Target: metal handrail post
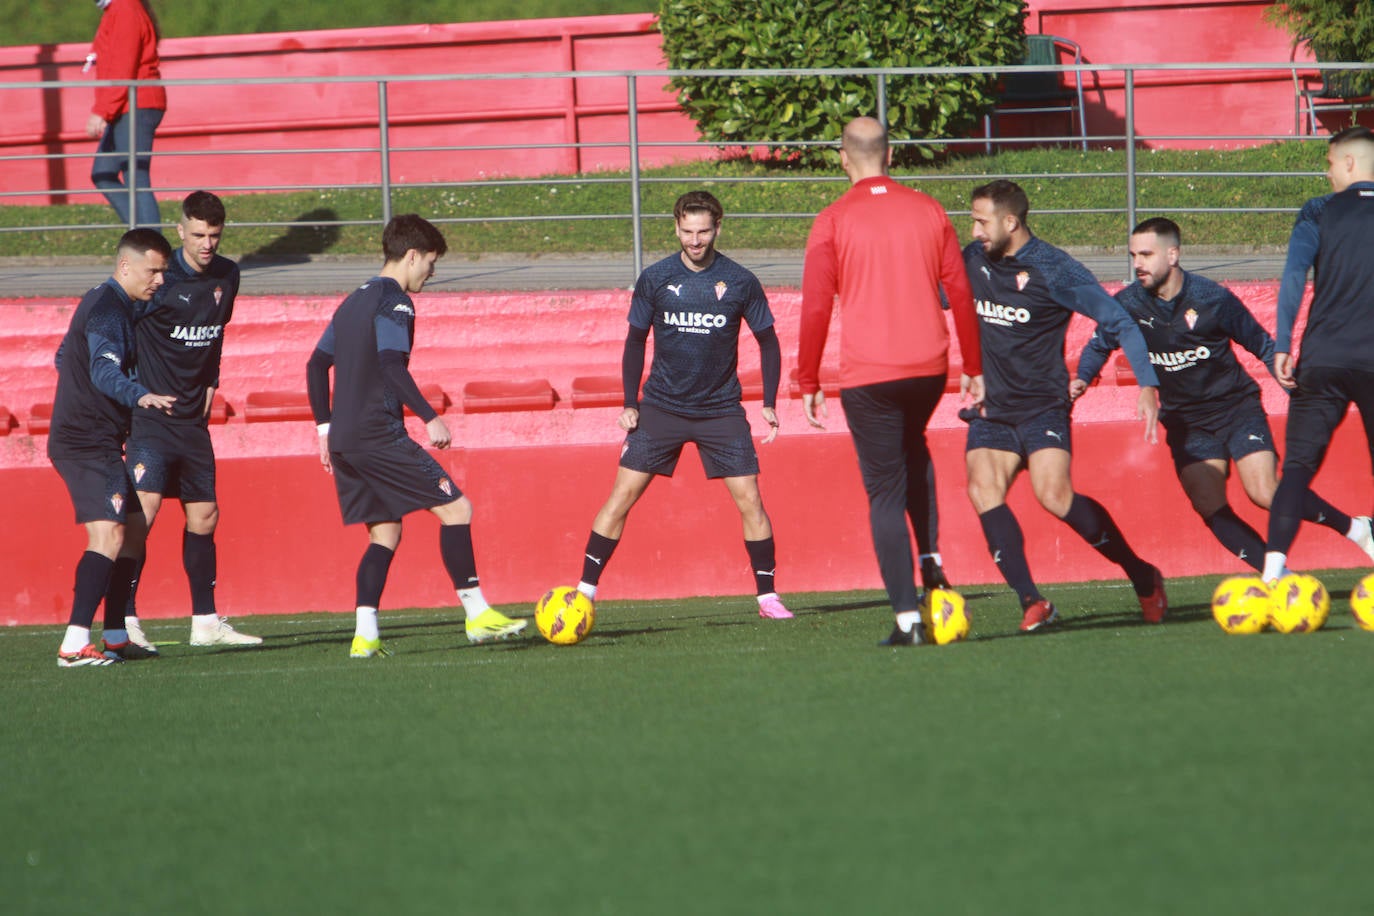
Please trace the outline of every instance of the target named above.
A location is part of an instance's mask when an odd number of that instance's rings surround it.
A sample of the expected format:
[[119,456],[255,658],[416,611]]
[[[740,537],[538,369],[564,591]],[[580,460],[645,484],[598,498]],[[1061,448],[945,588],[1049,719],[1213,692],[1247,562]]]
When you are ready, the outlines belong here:
[[887,110],[886,74],[879,73],[877,78],[876,93],[876,119],[886,128],[888,127]]
[[[1124,72],[1125,111],[1124,116],[1125,124],[1127,199],[1127,234],[1137,223],[1137,187],[1136,130],[1134,118],[1135,104],[1135,69],[1127,67]],[[1128,250],[1126,279],[1128,283],[1133,279],[1129,252]]]
[[627,98],[628,140],[630,163],[631,204],[632,216],[632,238],[634,277],[630,279],[633,286],[643,268],[643,231],[641,223],[641,190],[640,157],[637,116],[637,96],[636,77],[631,73],[627,78]]
[[382,215],[383,225],[389,224],[392,216],[392,202],[390,172],[390,160],[388,122],[388,98],[386,81],[378,80],[378,87],[380,172],[381,176],[380,187],[382,199]]
[[126,89],[128,98],[127,109],[127,158],[125,166],[125,179],[128,211],[127,228],[131,230],[137,226],[137,114],[136,87],[131,84]]

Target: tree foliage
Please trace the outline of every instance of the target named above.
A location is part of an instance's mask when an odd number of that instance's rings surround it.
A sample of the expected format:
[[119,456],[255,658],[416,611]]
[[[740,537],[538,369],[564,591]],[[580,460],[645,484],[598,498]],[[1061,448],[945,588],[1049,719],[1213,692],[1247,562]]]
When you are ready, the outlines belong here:
[[[660,23],[665,54],[672,69],[882,68],[1004,65],[1020,63],[1024,53],[1024,0],[662,0]],[[877,115],[877,79],[860,75],[808,77],[675,77],[670,82],[685,110],[695,119],[701,138],[730,146],[750,147],[756,141],[836,141],[845,122],[859,115]],[[996,76],[890,76],[886,81],[886,117],[893,140],[958,136],[970,133],[995,100]],[[833,150],[803,149],[778,154],[815,165],[834,156]]]
[[[1267,20],[1290,32],[1297,41],[1307,41],[1318,61],[1331,63],[1342,62],[1374,63],[1374,4],[1367,0],[1287,0],[1274,4],[1266,13]],[[1342,74],[1342,83],[1352,94],[1368,94],[1374,87],[1374,74],[1367,72]]]

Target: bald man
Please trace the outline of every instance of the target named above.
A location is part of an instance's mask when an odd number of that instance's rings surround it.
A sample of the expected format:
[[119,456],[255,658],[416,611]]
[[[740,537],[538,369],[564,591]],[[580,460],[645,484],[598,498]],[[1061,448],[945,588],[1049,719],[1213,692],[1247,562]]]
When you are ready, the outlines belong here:
[[[1334,193],[1309,200],[1300,212],[1291,235],[1278,301],[1274,370],[1277,378],[1292,394],[1287,421],[1287,452],[1281,480],[1272,503],[1263,578],[1271,583],[1280,577],[1299,529],[1310,484],[1322,464],[1336,428],[1344,418],[1351,402],[1358,407],[1374,464],[1374,258],[1369,257],[1369,239],[1374,237],[1374,133],[1359,125],[1336,134],[1329,140],[1327,177]],[[1301,305],[1309,269],[1319,263],[1298,365],[1293,361],[1293,330]]]
[[963,359],[961,390],[976,402],[983,396],[978,321],[956,234],[942,206],[931,197],[888,178],[890,151],[885,127],[874,118],[857,118],[844,127],[840,157],[852,188],[818,215],[809,236],[805,255],[798,374],[806,417],[812,426],[822,427],[828,411],[819,383],[819,370],[836,298],[844,315],[840,345],[840,395],[868,498],[871,533],[881,575],[896,620],[885,645],[919,645],[923,640],[920,594],[916,588],[909,519],[921,552],[921,573],[924,587],[948,587],[935,545],[936,507],[925,428],[945,388],[950,337],[939,294],[942,287],[950,305]]

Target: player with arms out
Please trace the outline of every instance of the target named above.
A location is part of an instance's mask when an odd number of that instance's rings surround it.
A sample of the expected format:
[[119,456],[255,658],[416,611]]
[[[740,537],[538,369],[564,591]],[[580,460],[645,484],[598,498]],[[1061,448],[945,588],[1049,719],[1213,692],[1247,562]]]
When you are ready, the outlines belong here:
[[1065,334],[1073,313],[1080,313],[1109,328],[1121,343],[1142,386],[1137,415],[1145,420],[1145,439],[1155,442],[1158,411],[1157,380],[1138,327],[1086,268],[1068,254],[1033,235],[1028,226],[1029,203],[1023,190],[1011,180],[997,180],[975,189],[972,196],[973,241],[964,249],[964,258],[981,323],[985,402],[971,414],[966,453],[969,497],[978,514],[993,559],[1023,607],[1022,632],[1031,632],[1057,621],[1058,611],[1036,588],[1026,558],[1022,531],[1005,497],[1023,467],[1041,505],[1127,574],[1137,595],[1145,622],[1161,623],[1168,612],[1164,583],[1160,570],[1136,555],[1103,505],[1075,491],[1071,481],[1071,436],[1069,374],[1064,359]]
[[[1253,504],[1268,509],[1277,486],[1277,457],[1259,389],[1236,358],[1232,344],[1238,343],[1273,371],[1274,341],[1237,297],[1221,285],[1180,268],[1181,233],[1173,220],[1155,218],[1143,222],[1130,234],[1129,249],[1136,280],[1115,296],[1140,329],[1160,379],[1161,419],[1179,480],[1193,507],[1221,544],[1258,572],[1263,570],[1264,539],[1229,507],[1226,491],[1229,463],[1233,461],[1242,486]],[[1303,507],[1305,520],[1316,522],[1348,537],[1374,558],[1369,517],[1350,518],[1308,490]],[[1085,392],[1118,345],[1109,328],[1100,326],[1083,350],[1071,391],[1075,399]]]
[[[754,576],[760,618],[792,618],[775,590],[775,547],[771,523],[764,508],[758,483],[759,466],[737,374],[740,323],[747,323],[760,347],[764,393],[762,414],[770,429],[763,443],[773,442],[779,427],[775,409],[782,355],[765,293],[754,274],[714,249],[724,211],[717,199],[705,190],[680,196],[674,207],[675,231],[682,250],[646,268],[637,281],[632,298],[622,363],[624,406],[617,423],[627,433],[612,491],[594,520],[586,548],[579,590],[594,600],[600,578],[622,536],[629,512],[657,475],[672,476],[684,444],[695,442],[709,479],[722,479],[741,514],[745,545]],[[649,331],[654,332],[654,357],[641,399],[639,392]]]
[[[122,455],[134,407],[169,411],[176,401],[172,395],[154,394],[136,378],[136,346],[133,319],[134,303],[149,300],[162,283],[172,248],[158,231],[144,228],[127,231],[118,243],[114,276],[88,292],[77,307],[57,354],[58,380],[48,439],[48,456],[66,485],[75,508],[76,522],[84,526],[89,542],[76,568],[73,606],[57,658],[59,667],[105,666],[127,659],[151,658],[150,652],[130,641],[123,624],[128,582],[112,577],[115,562],[124,547],[126,522],[140,512]],[[102,599],[105,603],[104,653],[91,644],[91,624]]]
[[379,637],[378,611],[389,568],[401,538],[403,516],[420,509],[431,511],[440,521],[439,543],[442,560],[466,614],[465,633],[472,643],[510,636],[523,630],[527,621],[509,619],[488,605],[480,588],[471,534],[472,504],[433,457],[406,434],[403,405],[424,421],[431,446],[443,450],[451,444],[450,430],[422,395],[407,367],[414,342],[416,311],[410,295],[421,291],[448,245],[438,229],[416,214],[396,215],[384,229],[382,240],[385,263],[380,273],[349,295],[335,312],[307,365],[308,394],[319,435],[320,459],[325,470],[333,474],[344,524],[365,524],[369,542],[358,567],[356,579],[356,628],[349,655],[354,659],[388,655]]
[[197,190],[184,199],[177,229],[182,245],[174,251],[163,285],[150,302],[136,313],[135,327],[139,356],[139,376],[147,385],[176,394],[177,401],[170,413],[141,408],[135,409],[126,460],[144,515],[131,518],[129,544],[137,554],[129,561],[133,569],[121,569],[122,559],[116,565],[116,574],[131,575],[126,623],[131,640],[154,652],[136,613],[136,592],[146,556],[146,540],[166,496],[179,499],[185,516],[181,556],[191,595],[191,646],[244,646],[261,644],[261,638],[239,632],[218,615],[214,591],[217,578],[217,556],[214,534],[219,516],[216,491],[216,467],[208,420],[219,377],[224,330],[231,319],[240,280],[238,265],[217,253],[226,219],[224,205],[215,194]]
[[[1334,193],[1309,200],[1302,208],[1292,231],[1278,299],[1274,367],[1279,383],[1292,391],[1286,429],[1287,455],[1271,509],[1263,578],[1272,584],[1287,567],[1287,555],[1304,519],[1310,485],[1323,463],[1333,436],[1353,402],[1359,410],[1372,463],[1374,459],[1374,258],[1370,255],[1369,242],[1374,236],[1374,133],[1365,127],[1351,127],[1333,136],[1329,141],[1327,177]],[[1298,363],[1293,360],[1293,329],[1302,304],[1308,271],[1315,267],[1314,289]]]

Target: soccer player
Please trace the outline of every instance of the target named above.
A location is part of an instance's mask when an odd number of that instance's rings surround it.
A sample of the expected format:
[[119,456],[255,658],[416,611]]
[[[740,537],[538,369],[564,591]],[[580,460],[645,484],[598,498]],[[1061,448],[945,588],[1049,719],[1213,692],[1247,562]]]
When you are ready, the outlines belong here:
[[450,430],[422,395],[408,368],[415,332],[415,305],[409,294],[420,292],[448,245],[438,229],[416,214],[396,215],[383,230],[382,243],[385,262],[381,272],[349,295],[336,311],[307,364],[308,395],[319,434],[320,458],[325,471],[333,474],[344,524],[365,524],[369,542],[358,566],[356,580],[356,629],[349,657],[370,658],[389,654],[381,642],[377,617],[388,571],[401,537],[403,516],[424,508],[438,517],[440,556],[465,612],[465,635],[473,643],[511,636],[525,628],[526,620],[511,620],[488,605],[479,585],[471,533],[472,505],[434,458],[406,434],[402,409],[406,406],[424,422],[431,446],[442,450],[451,444]]
[[[808,238],[803,274],[803,305],[798,358],[798,378],[808,423],[819,428],[829,411],[819,384],[819,368],[837,293],[844,316],[841,341],[841,398],[867,494],[874,551],[896,623],[886,645],[915,645],[923,641],[908,518],[924,555],[935,528],[932,465],[924,431],[946,385],[949,335],[940,300],[941,286],[946,291],[964,359],[961,390],[976,400],[983,398],[978,322],[955,231],[941,205],[927,194],[902,186],[887,176],[891,155],[886,129],[873,117],[852,120],[843,130],[840,157],[852,188],[818,215]],[[922,556],[921,578],[926,588],[948,584],[935,556]]]
[[1145,439],[1155,442],[1158,413],[1157,379],[1139,329],[1117,302],[1103,290],[1091,273],[1071,256],[1033,235],[1028,225],[1029,201],[1016,183],[998,179],[974,190],[972,197],[973,242],[963,250],[981,325],[986,400],[971,413],[967,445],[968,491],[995,563],[1023,605],[1022,632],[1032,632],[1056,621],[1057,609],[1037,590],[1026,560],[1022,530],[1005,499],[1020,470],[1027,469],[1035,495],[1040,504],[1126,573],[1137,595],[1145,622],[1162,623],[1168,611],[1161,571],[1135,554],[1102,504],[1075,492],[1071,480],[1071,439],[1069,375],[1064,359],[1065,332],[1074,311],[1105,325],[1121,344],[1142,387],[1136,414],[1145,421]]
[[[1241,301],[1225,287],[1180,268],[1180,228],[1171,220],[1154,217],[1135,227],[1128,244],[1137,281],[1121,290],[1115,297],[1139,326],[1160,379],[1161,421],[1180,481],[1194,509],[1217,538],[1236,557],[1261,572],[1263,568],[1264,539],[1234,512],[1227,500],[1228,461],[1233,461],[1245,492],[1255,505],[1269,509],[1277,484],[1277,458],[1258,386],[1236,359],[1231,344],[1234,340],[1273,370],[1274,342]],[[1374,558],[1369,517],[1350,518],[1308,490],[1303,507],[1305,520],[1318,522],[1348,537]],[[1071,392],[1075,399],[1084,393],[1118,343],[1108,328],[1100,326],[1083,351]]]
[[[149,300],[162,283],[172,249],[159,232],[144,228],[127,231],[118,243],[114,276],[88,292],[78,305],[57,354],[58,380],[48,439],[48,454],[71,495],[77,523],[83,525],[89,542],[76,568],[73,602],[68,626],[58,651],[59,667],[106,666],[123,660],[150,657],[148,652],[130,641],[122,621],[127,595],[112,579],[112,570],[123,545],[128,518],[140,512],[125,467],[123,452],[133,407],[167,411],[174,407],[174,396],[153,393],[135,377],[136,345],[132,319],[134,303]],[[103,598],[105,603],[104,653],[92,645],[91,624]]]
[[[1331,137],[1327,154],[1327,176],[1334,193],[1309,200],[1302,208],[1291,234],[1278,300],[1274,369],[1279,382],[1292,391],[1286,429],[1287,456],[1271,508],[1263,579],[1277,580],[1286,568],[1287,555],[1302,523],[1309,485],[1322,465],[1333,435],[1352,402],[1359,408],[1372,463],[1374,459],[1374,260],[1369,253],[1369,239],[1374,236],[1374,134],[1366,127],[1352,127]],[[1297,367],[1293,359],[1293,328],[1301,306],[1308,270],[1315,266],[1314,291]]]
[[130,639],[152,653],[157,651],[143,632],[136,610],[137,585],[146,556],[146,540],[166,495],[180,499],[185,518],[181,555],[191,594],[191,646],[241,646],[261,644],[261,638],[238,632],[218,614],[214,594],[217,575],[217,558],[214,534],[218,519],[215,458],[208,426],[209,413],[219,378],[224,329],[231,319],[240,277],[236,263],[217,254],[227,214],[217,195],[197,190],[184,199],[177,229],[182,245],[174,252],[162,286],[148,305],[139,309],[135,322],[140,378],[154,388],[175,393],[177,401],[171,412],[135,409],[127,452],[127,463],[143,513],[131,521],[125,554],[116,562],[114,575],[129,578],[129,600],[125,620]]
[[[757,477],[759,466],[737,374],[740,321],[747,323],[760,347],[764,392],[762,414],[770,429],[763,443],[773,442],[779,428],[775,406],[781,367],[781,352],[767,299],[756,276],[715,249],[724,210],[710,192],[695,191],[680,195],[674,206],[675,231],[682,250],[646,268],[637,280],[631,301],[622,364],[624,406],[617,423],[627,433],[611,494],[594,519],[586,548],[579,590],[594,600],[601,576],[621,538],[630,511],[657,475],[671,477],[685,443],[695,443],[709,479],[722,479],[741,514],[745,546],[753,572],[760,618],[792,618],[775,590],[775,545],[770,520],[763,505]],[[654,358],[640,398],[640,386],[649,331],[654,332]]]

